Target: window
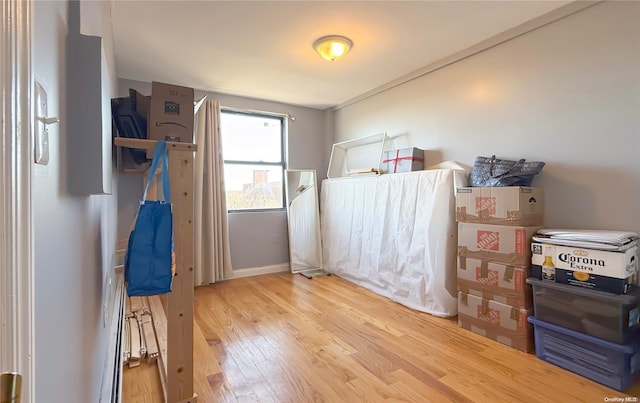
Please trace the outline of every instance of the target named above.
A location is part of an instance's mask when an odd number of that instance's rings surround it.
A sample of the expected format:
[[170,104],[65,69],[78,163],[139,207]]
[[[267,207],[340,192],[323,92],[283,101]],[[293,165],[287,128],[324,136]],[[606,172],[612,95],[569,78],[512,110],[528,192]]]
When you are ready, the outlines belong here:
[[220,127],[224,157],[227,210],[249,210],[282,209],[284,205],[283,182],[285,165],[284,156],[284,117],[231,111],[222,109],[221,114],[221,120]]

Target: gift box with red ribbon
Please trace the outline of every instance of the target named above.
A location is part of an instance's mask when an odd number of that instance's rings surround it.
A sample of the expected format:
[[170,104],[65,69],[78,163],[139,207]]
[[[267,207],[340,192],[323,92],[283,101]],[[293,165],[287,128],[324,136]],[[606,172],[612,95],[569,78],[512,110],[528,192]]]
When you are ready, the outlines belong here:
[[395,173],[417,171],[424,169],[424,150],[415,147],[411,148],[405,148],[385,151],[383,156],[382,173]]

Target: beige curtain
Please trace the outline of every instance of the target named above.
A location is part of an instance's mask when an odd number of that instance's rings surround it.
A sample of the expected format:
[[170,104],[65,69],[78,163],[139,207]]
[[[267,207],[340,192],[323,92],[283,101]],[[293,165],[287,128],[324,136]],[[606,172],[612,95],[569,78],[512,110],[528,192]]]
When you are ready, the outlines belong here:
[[196,143],[198,148],[196,154],[194,197],[195,208],[194,212],[195,224],[195,263],[194,286],[210,284],[226,278],[230,278],[232,274],[229,243],[223,160],[220,131],[220,104],[216,101],[207,99],[199,109],[196,116]]

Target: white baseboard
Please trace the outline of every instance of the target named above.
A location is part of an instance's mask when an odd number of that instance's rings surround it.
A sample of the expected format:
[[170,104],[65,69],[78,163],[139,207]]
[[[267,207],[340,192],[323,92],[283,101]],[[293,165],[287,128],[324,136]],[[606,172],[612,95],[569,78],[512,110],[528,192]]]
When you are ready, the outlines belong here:
[[102,403],[120,403],[122,400],[122,371],[121,352],[122,340],[121,342],[124,312],[123,308],[125,293],[123,271],[115,270],[115,295],[113,299],[112,307],[110,307],[111,317],[109,323],[109,340],[103,373],[103,377],[99,402]]
[[290,267],[288,263],[273,265],[252,268],[234,269],[233,274],[229,279],[234,279],[274,273],[288,272],[290,271]]

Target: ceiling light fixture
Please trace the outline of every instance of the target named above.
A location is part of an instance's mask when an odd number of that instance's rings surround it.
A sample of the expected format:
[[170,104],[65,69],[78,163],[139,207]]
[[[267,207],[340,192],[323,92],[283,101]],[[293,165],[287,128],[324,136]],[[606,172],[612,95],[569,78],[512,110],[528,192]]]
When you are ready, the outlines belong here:
[[322,37],[316,40],[313,45],[314,49],[326,60],[333,61],[341,59],[350,50],[354,43],[349,38],[338,35],[331,35]]

